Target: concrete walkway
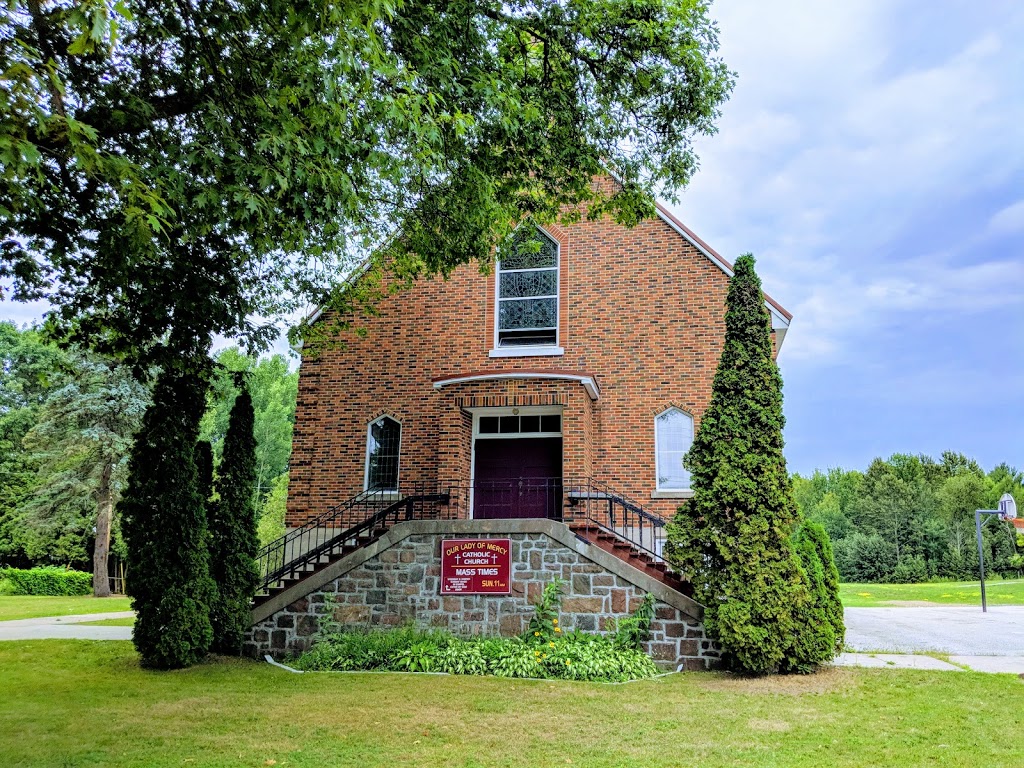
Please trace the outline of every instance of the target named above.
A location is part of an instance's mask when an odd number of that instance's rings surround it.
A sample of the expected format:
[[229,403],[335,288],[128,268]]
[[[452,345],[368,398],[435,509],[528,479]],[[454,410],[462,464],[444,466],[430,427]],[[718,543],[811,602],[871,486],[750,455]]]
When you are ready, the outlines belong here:
[[128,611],[53,617],[44,617],[0,622],[0,641],[9,640],[62,639],[116,640],[126,640],[131,639],[132,626],[83,626],[82,623],[109,619],[120,619],[134,617],[134,612]]
[[[877,608],[846,608],[844,614],[847,628],[846,643],[851,652],[843,654],[834,662],[838,666],[856,666],[959,670],[965,668],[985,672],[1024,673],[1024,606],[993,606],[984,614],[980,607],[956,606],[908,606]],[[948,654],[949,663],[929,656],[917,655],[926,652]]]

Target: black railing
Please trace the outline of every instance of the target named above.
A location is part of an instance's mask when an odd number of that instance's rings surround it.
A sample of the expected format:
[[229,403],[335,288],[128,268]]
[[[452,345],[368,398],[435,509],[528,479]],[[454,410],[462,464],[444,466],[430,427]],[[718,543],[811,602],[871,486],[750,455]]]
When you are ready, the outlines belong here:
[[519,478],[462,483],[448,482],[419,484],[403,487],[400,493],[389,491],[366,491],[332,508],[263,548],[257,556],[262,580],[256,594],[265,594],[288,579],[296,579],[334,558],[367,544],[398,522],[422,519],[489,519],[542,518],[593,525],[661,562],[665,533],[665,520],[624,495],[590,478]]
[[423,519],[435,519],[442,517],[441,508],[449,504],[448,496],[439,490],[435,483],[429,486],[417,485],[404,494],[374,490],[364,492],[334,507],[262,548],[257,556],[261,580],[256,594],[265,594],[286,579],[299,577],[348,548],[357,548],[367,543],[389,527],[404,520]]
[[641,505],[615,490],[590,478],[579,480],[564,480],[564,490],[567,508],[566,515],[576,521],[585,521],[618,538],[659,561],[663,561],[666,521],[658,515],[644,509]]

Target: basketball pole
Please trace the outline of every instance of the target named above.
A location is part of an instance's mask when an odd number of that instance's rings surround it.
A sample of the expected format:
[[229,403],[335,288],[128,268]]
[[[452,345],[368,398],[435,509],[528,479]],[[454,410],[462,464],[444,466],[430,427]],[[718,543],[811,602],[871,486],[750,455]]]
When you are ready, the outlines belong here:
[[998,513],[997,511],[991,510],[976,510],[975,514],[976,520],[976,528],[979,559],[980,583],[982,606],[983,612],[987,612],[987,606],[985,584],[984,561],[981,516],[983,513],[988,514]]
[[1008,521],[1014,520],[1017,516],[1015,499],[1009,493],[1005,493],[1000,497],[997,510],[976,510],[976,528],[979,558],[979,570],[981,595],[983,612],[987,612],[987,606],[985,586],[984,560],[981,515],[998,515],[1001,520]]

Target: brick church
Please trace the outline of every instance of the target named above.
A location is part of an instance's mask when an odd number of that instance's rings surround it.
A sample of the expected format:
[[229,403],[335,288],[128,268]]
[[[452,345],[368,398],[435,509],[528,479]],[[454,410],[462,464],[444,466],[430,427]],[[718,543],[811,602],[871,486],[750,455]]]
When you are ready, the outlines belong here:
[[[516,632],[532,609],[531,601],[555,575],[568,582],[566,628],[601,629],[609,618],[627,614],[647,592],[658,598],[658,620],[652,628],[651,654],[668,668],[712,667],[717,653],[702,631],[702,608],[690,599],[685,574],[674,574],[661,557],[666,521],[693,492],[683,461],[707,404],[724,337],[725,300],[732,266],[661,206],[656,217],[628,230],[607,219],[544,227],[524,222],[489,274],[472,265],[461,266],[448,277],[423,280],[382,300],[378,314],[353,320],[364,331],[301,361],[286,523],[289,533],[260,554],[265,583],[254,613],[248,652],[286,654],[307,647],[326,605],[335,605],[339,621],[388,625],[412,620],[461,632]],[[442,542],[469,536],[508,539],[512,559],[505,597],[467,591],[458,598],[444,596]],[[781,347],[792,315],[765,295],[776,351]]]

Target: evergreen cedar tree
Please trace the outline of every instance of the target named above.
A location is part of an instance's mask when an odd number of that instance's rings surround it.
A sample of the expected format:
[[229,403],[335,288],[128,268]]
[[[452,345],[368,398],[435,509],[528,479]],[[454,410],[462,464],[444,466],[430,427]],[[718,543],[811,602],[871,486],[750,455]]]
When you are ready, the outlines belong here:
[[212,446],[208,440],[199,440],[195,447],[195,460],[197,475],[197,491],[204,502],[208,518],[210,501],[213,493],[214,473],[214,462]]
[[665,553],[669,561],[692,580],[695,599],[705,606],[705,625],[722,647],[724,663],[739,671],[757,674],[779,671],[805,671],[832,658],[838,644],[835,621],[819,621],[820,617],[833,614],[838,605],[837,580],[829,549],[817,543],[824,532],[815,527],[805,533],[807,563],[814,575],[809,578],[793,543],[799,519],[783,455],[781,377],[773,357],[769,318],[751,254],[738,258],[728,290],[725,340],[708,407],[684,463],[691,473],[694,495],[670,523]]
[[127,550],[128,573],[127,590],[137,615],[132,638],[144,666],[164,670],[192,665],[204,657],[213,639],[208,610],[217,590],[209,574],[208,534],[205,505],[196,464],[196,446],[199,424],[205,404],[203,382],[196,376],[164,372],[156,382],[152,403],[145,416],[130,459],[130,478],[119,507]]
[[243,634],[250,626],[251,601],[258,583],[259,575],[255,559],[258,551],[256,500],[256,443],[253,432],[254,418],[253,401],[244,387],[232,408],[216,484],[217,498],[212,504],[209,519],[211,538],[211,572],[217,587],[217,595],[209,610],[213,632],[212,650],[220,653],[238,655],[241,650]]

